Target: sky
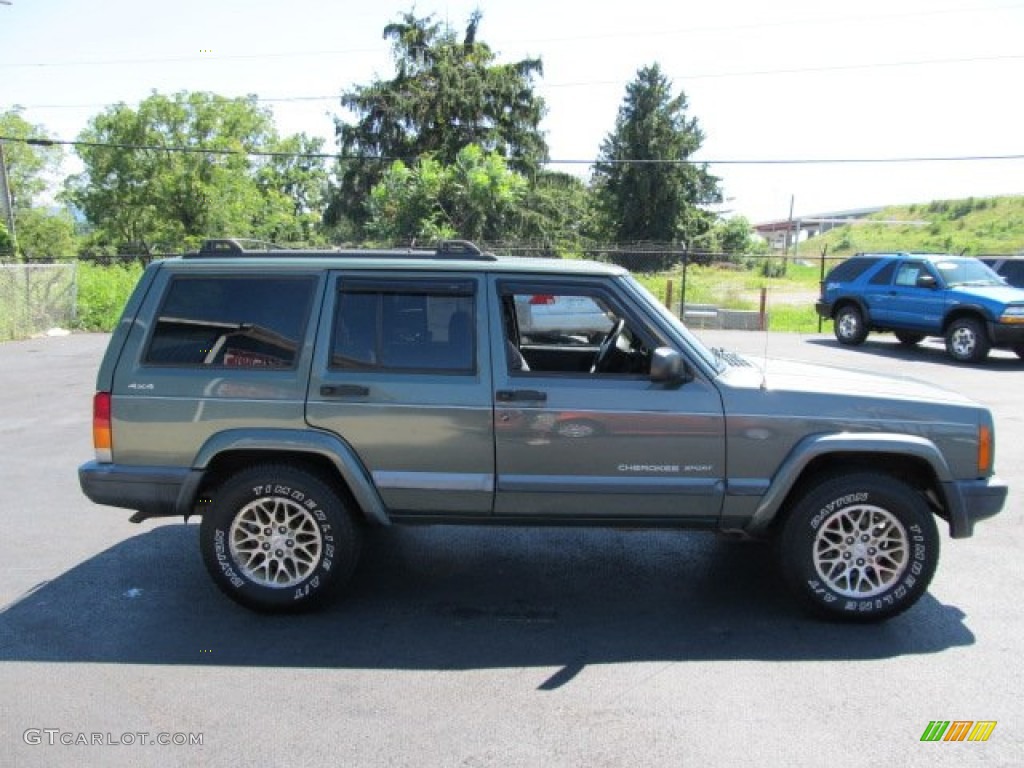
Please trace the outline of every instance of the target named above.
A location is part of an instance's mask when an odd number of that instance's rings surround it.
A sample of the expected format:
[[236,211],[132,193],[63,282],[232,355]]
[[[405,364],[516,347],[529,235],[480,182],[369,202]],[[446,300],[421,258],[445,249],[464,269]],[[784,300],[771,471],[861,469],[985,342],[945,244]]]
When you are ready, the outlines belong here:
[[[92,117],[118,101],[134,105],[154,91],[208,90],[225,96],[257,95],[273,112],[279,132],[324,136],[327,150],[335,149],[333,115],[340,115],[339,93],[393,74],[391,52],[381,30],[409,10],[446,20],[460,32],[476,7],[484,14],[477,37],[490,45],[503,63],[539,56],[545,71],[534,85],[548,106],[542,123],[554,168],[585,177],[603,139],[612,130],[627,87],[642,67],[658,62],[706,135],[698,155],[720,179],[725,199],[718,211],[758,222],[788,217],[792,203],[796,217],[882,205],[1024,193],[1024,0],[860,0],[851,4],[810,0],[688,2],[684,0],[499,0],[394,2],[390,0],[172,0],[160,3],[127,0],[1,0],[0,5],[0,111],[20,104],[23,117],[57,139],[74,139]],[[771,163],[766,161],[1009,156],[1022,158],[901,163]],[[62,170],[78,170],[72,153]]]

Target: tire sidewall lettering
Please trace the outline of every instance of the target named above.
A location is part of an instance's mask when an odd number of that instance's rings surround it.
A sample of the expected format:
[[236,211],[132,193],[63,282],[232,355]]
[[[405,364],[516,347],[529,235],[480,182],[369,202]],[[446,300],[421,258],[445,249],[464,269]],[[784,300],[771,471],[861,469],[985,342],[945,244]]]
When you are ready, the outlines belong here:
[[[931,579],[938,556],[937,531],[931,525],[931,512],[909,496],[916,491],[906,485],[897,489],[898,479],[877,479],[861,474],[822,482],[818,489],[810,491],[786,538],[790,542],[785,548],[794,567],[788,569],[793,579],[790,583],[817,612],[835,616],[867,617],[877,614],[881,616],[894,615],[920,599]],[[859,505],[869,505],[885,510],[899,521],[905,531],[907,552],[902,572],[883,592],[869,597],[848,596],[834,590],[820,575],[815,564],[815,548],[822,530],[831,517],[849,507]],[[871,488],[876,483],[885,487]]]
[[295,601],[308,598],[322,586],[321,574],[329,573],[333,565],[335,548],[333,542],[332,528],[328,520],[328,516],[314,496],[284,484],[268,482],[260,485],[252,486],[249,494],[252,501],[271,498],[287,499],[301,505],[316,521],[321,537],[325,544],[320,561],[306,579],[291,587],[278,589],[258,584],[241,575],[227,545],[228,531],[235,518],[230,518],[223,528],[216,529],[214,547],[219,566],[234,588],[242,590],[279,592],[283,594],[291,592]]

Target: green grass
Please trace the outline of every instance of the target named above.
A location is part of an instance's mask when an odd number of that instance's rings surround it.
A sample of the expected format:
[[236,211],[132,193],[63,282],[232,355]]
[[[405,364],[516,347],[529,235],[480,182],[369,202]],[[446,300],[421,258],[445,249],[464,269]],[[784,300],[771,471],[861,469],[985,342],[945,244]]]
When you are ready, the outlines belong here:
[[[769,318],[768,327],[770,331],[805,333],[815,333],[819,331],[818,318],[813,306],[785,305],[769,306],[768,313]],[[827,331],[831,325],[827,324],[822,326],[822,330]]]
[[[710,304],[721,308],[754,310],[760,307],[760,289],[767,288],[770,330],[809,333],[818,332],[818,319],[813,306],[821,273],[821,253],[827,252],[826,270],[853,253],[863,251],[931,251],[963,253],[970,255],[1024,253],[1024,196],[943,201],[886,208],[863,223],[844,226],[800,244],[798,260],[790,259],[782,277],[765,277],[764,260],[748,262],[747,269],[691,266],[686,271],[685,300],[687,304]],[[673,282],[673,305],[678,303],[682,286],[682,271],[677,269],[657,274],[640,274],[636,277],[660,300],[665,301],[668,281]],[[871,219],[908,222],[900,225],[872,224]],[[778,256],[767,257],[776,268],[782,263]]]
[[[1024,196],[1011,197],[969,198],[886,208],[861,223],[843,226],[804,243],[800,247],[817,255],[827,244],[829,256],[842,256],[857,252],[894,250],[913,251],[964,252],[968,255],[999,254],[1013,254],[1024,251]],[[870,220],[904,221],[908,224],[872,224]]]
[[143,270],[142,266],[137,262],[104,266],[97,265],[89,262],[79,262],[77,272],[78,280],[77,303],[77,328],[81,330],[96,331],[111,331],[117,323],[128,299]]

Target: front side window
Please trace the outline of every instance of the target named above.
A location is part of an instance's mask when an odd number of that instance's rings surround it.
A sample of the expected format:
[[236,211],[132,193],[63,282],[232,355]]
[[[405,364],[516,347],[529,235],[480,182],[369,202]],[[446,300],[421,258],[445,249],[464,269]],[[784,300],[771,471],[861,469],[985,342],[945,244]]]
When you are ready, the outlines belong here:
[[475,303],[472,283],[453,283],[433,285],[384,285],[354,282],[342,285],[338,296],[330,367],[338,369],[377,371],[428,371],[462,373],[475,373]]
[[146,364],[180,366],[206,366],[236,368],[288,369],[294,366],[304,335],[310,309],[315,277],[263,277],[255,278],[219,276],[215,277],[173,277],[162,304],[144,360]]
[[929,274],[923,263],[919,262],[906,262],[900,266],[897,272],[895,283],[897,286],[908,287],[916,287],[919,276]]
[[639,325],[628,318],[602,293],[582,288],[543,286],[509,286],[502,293],[506,354],[510,373],[649,374],[652,345]]

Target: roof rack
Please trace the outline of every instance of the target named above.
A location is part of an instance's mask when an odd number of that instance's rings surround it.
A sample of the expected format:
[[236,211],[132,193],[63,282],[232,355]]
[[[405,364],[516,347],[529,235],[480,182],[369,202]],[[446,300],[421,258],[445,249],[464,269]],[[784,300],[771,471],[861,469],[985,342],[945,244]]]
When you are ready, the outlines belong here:
[[[364,258],[399,258],[497,261],[497,257],[493,253],[483,252],[476,244],[466,240],[442,240],[435,249],[391,249],[303,250],[289,249],[262,241],[238,238],[216,238],[205,240],[198,251],[185,254],[185,258],[248,257],[283,257]],[[244,247],[243,243],[255,243],[264,247],[253,249]]]

